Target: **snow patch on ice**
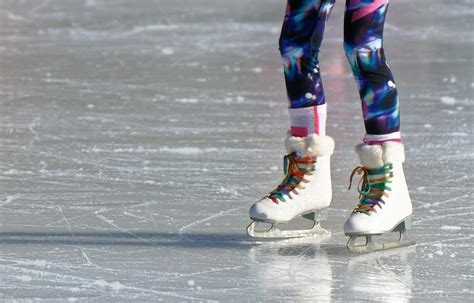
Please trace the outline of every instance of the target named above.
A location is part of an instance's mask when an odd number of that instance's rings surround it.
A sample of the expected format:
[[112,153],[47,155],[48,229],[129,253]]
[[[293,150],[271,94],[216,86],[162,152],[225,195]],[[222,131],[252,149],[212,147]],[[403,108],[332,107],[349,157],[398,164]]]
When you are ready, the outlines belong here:
[[179,99],[175,99],[175,101],[181,103],[186,103],[184,104],[189,103],[194,104],[198,102],[198,99],[194,98],[177,98]]
[[166,48],[161,49],[161,53],[165,55],[173,55],[174,53],[174,49],[170,47],[166,47]]
[[6,199],[0,202],[0,206],[4,206],[12,202],[17,199],[21,196],[20,194],[16,194],[14,195],[10,195],[5,198]]
[[30,276],[24,275],[20,275],[22,276],[17,276],[16,278],[23,282],[29,282],[33,280],[34,279]]
[[161,183],[151,180],[146,180],[142,182],[145,184],[152,185],[160,185]]
[[456,83],[457,81],[457,80],[456,76],[452,75],[451,75],[448,77],[443,78],[443,82],[448,83],[446,82],[452,83]]
[[459,226],[451,226],[446,225],[439,227],[443,230],[459,230],[463,229]]
[[97,1],[95,0],[86,0],[85,2],[85,6],[88,7],[93,7],[97,6]]
[[452,105],[456,104],[456,99],[454,97],[446,96],[442,96],[440,99],[443,104],[448,105]]
[[428,202],[426,203],[421,207],[425,208],[429,208],[433,205],[432,204]]
[[102,288],[110,288],[117,291],[122,289],[126,287],[125,286],[119,282],[115,281],[116,282],[108,282],[104,280],[100,279],[102,280],[98,280],[93,283],[94,285],[99,287]]
[[145,148],[141,146],[134,148],[135,147],[123,148],[118,148],[110,149],[102,148],[95,146],[91,148],[87,148],[81,149],[81,152],[90,152],[99,153],[104,152],[108,153],[112,152],[117,153],[152,153],[161,152],[177,154],[188,155],[194,155],[204,153],[214,153],[220,150],[214,147],[207,148],[189,147],[171,147],[165,146],[158,149],[150,148]]
[[195,284],[194,280],[188,280],[187,282],[188,286],[193,287]]
[[202,153],[215,152],[219,150],[216,148],[205,148],[203,149],[195,147],[185,147],[177,148],[163,147],[159,149],[160,152],[164,152],[177,154],[188,155],[194,155]]
[[468,134],[464,132],[453,132],[448,135],[460,137],[464,137],[468,136]]
[[235,196],[238,196],[239,194],[237,190],[233,188],[226,188],[222,186],[219,189],[219,191],[220,193],[231,194]]
[[117,153],[124,152],[143,153],[152,152],[156,152],[159,150],[155,149],[146,149],[142,146],[139,146],[135,148],[129,147],[131,148],[122,148],[108,149],[100,148],[96,146],[92,146],[94,147],[86,149],[81,149],[81,152],[97,152],[95,153],[102,152],[113,152]]
[[22,21],[26,19],[18,15],[14,14],[10,12],[7,13],[7,17],[9,20],[18,21]]
[[15,169],[10,169],[2,173],[5,175],[21,175],[25,174],[30,175],[34,174],[33,172],[29,171],[22,171]]
[[47,266],[47,262],[44,260],[15,260],[15,263],[19,265],[32,266],[43,267],[43,268]]

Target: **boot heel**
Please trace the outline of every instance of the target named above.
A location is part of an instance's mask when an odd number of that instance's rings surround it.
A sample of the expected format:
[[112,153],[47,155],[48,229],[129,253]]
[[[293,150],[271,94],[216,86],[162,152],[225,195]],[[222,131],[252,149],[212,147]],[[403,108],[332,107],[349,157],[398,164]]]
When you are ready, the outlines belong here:
[[302,216],[307,219],[315,222],[319,222],[327,219],[327,215],[328,209],[330,207],[325,207],[311,212],[304,215]]
[[405,230],[409,230],[412,229],[413,224],[412,221],[412,216],[410,216],[406,218],[404,222],[404,224]]
[[397,227],[392,230],[395,231],[404,231],[412,229],[412,216],[407,216],[404,221],[400,223]]

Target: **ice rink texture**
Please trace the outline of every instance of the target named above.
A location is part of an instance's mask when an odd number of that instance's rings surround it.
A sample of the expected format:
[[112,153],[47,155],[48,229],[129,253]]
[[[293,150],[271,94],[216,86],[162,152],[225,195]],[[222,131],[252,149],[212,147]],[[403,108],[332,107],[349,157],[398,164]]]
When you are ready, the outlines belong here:
[[321,240],[258,241],[245,235],[249,205],[272,189],[282,178],[283,137],[288,127],[287,103],[277,42],[285,4],[283,0],[185,0],[135,1],[113,0],[64,1],[0,0],[0,300],[76,302],[162,301],[376,301],[465,302],[473,299],[473,88],[473,1],[409,0],[392,1],[386,27],[386,51],[400,91],[403,136],[407,151],[406,173],[414,204],[414,228],[408,235],[419,243],[413,247],[363,255],[350,255],[346,250],[342,225],[357,201],[356,190],[347,191],[350,171],[358,164],[353,149],[364,133],[356,87],[342,49],[342,20],[345,1],[339,0],[330,19],[320,59],[329,109],[328,134],[336,139],[336,152],[332,159],[334,192],[328,220],[323,223],[333,234]]

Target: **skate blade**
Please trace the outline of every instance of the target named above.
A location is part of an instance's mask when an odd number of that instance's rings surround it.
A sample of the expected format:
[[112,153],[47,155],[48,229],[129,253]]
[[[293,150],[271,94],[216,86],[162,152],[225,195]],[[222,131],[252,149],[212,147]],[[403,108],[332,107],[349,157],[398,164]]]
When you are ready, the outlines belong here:
[[[320,222],[327,218],[328,207],[320,209],[311,211],[300,216],[308,220],[313,221],[313,226],[311,229],[295,230],[282,230],[278,228],[278,224],[282,223],[268,222],[260,221],[255,219],[248,225],[247,229],[247,233],[250,237],[263,238],[293,238],[314,236],[327,235],[331,233],[329,231],[321,227]],[[257,223],[266,223],[271,224],[270,229],[266,230],[256,230]]]
[[366,245],[355,245],[354,243],[356,236],[352,236],[349,240],[347,247],[350,253],[367,253],[391,249],[404,247],[413,245],[417,244],[415,240],[406,239],[401,241],[388,242],[384,243],[379,243],[371,242],[367,241]]
[[[400,232],[399,240],[397,241],[381,243],[374,242],[372,238],[374,235],[352,235],[349,239],[347,245],[349,252],[354,253],[368,253],[376,251],[386,250],[391,249],[415,245],[417,241],[408,239],[405,234],[406,230],[411,228],[411,218],[408,218],[407,220],[401,223],[392,230]],[[362,245],[356,245],[355,242],[358,237],[366,237],[366,243]]]
[[315,236],[319,236],[326,235],[330,234],[330,232],[322,227],[319,223],[315,223],[311,229],[299,230],[282,230],[278,228],[278,223],[272,223],[270,229],[266,230],[256,230],[256,226],[261,222],[253,221],[247,226],[247,233],[250,237],[261,238],[294,238]]

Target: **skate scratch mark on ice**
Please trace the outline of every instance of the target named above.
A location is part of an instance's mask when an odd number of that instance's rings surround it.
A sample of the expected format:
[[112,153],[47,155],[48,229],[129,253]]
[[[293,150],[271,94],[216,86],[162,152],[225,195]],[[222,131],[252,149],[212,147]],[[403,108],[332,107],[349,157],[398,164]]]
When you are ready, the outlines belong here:
[[35,141],[39,141],[40,137],[38,133],[34,128],[38,125],[40,124],[37,122],[41,120],[38,118],[34,118],[32,122],[29,123],[27,127],[29,131],[33,134],[33,138],[29,139],[28,141],[28,145],[31,150],[35,144]]
[[[310,246],[309,247],[303,250],[299,255],[295,262],[291,262],[289,265],[288,270],[288,274],[295,283],[298,284],[299,282],[296,277],[296,272],[300,271],[301,267],[299,265],[305,257],[307,252],[314,247]],[[296,270],[295,268],[296,266]]]
[[[41,156],[46,156],[55,159],[61,160],[67,163],[71,162],[82,165],[89,165],[93,167],[98,167],[112,170],[113,171],[118,171],[126,173],[130,173],[129,169],[127,168],[123,168],[115,166],[107,165],[96,162],[92,162],[89,158],[87,162],[82,161],[82,160],[69,157],[62,156],[54,153],[41,151],[37,153]],[[142,182],[138,182],[134,181],[137,183],[144,183]],[[131,179],[130,182],[134,182]]]
[[[152,274],[156,276],[163,276],[157,279],[150,280],[150,282],[154,282],[167,281],[169,280],[168,276],[173,277],[191,277],[212,273],[214,273],[226,271],[231,271],[238,270],[248,267],[243,265],[239,265],[239,266],[226,267],[222,268],[217,268],[209,270],[190,273],[184,274],[185,273],[167,272],[157,272],[155,271],[150,274]],[[166,278],[162,277],[166,275]]]
[[[158,202],[154,201],[151,201],[153,202],[145,202],[137,204],[131,206],[125,205],[120,207],[122,208],[125,207],[129,210],[136,208],[139,208],[143,206],[146,207],[152,204],[156,204]],[[174,222],[176,218],[174,218],[170,216],[162,214],[156,214],[155,212],[154,216],[157,216],[165,218],[169,222]]]
[[[310,245],[306,248],[300,253],[295,261],[296,262],[291,262],[288,269],[288,273],[296,283],[300,283],[297,278],[296,272],[300,271],[302,267],[299,265],[305,258],[306,260],[307,252],[317,247],[317,243],[319,243],[325,240],[325,239],[329,239],[334,235],[329,229],[329,235],[324,236],[317,241],[318,238],[315,238],[311,245]],[[310,237],[306,238],[299,238],[287,239],[288,243],[296,242],[296,243],[300,242],[304,243],[308,240],[312,238]],[[318,250],[320,250],[319,247]]]
[[388,265],[382,261],[382,259],[376,259],[375,261],[376,263],[375,270],[380,269],[378,270],[382,269],[385,272],[386,276],[390,276],[392,280],[396,280],[400,285],[403,285],[404,282],[401,276],[400,278],[399,275],[394,274],[394,272],[390,269],[390,265]]
[[31,9],[30,9],[29,13],[33,13],[39,10],[49,4],[50,0],[45,0],[35,7],[34,7]]
[[[45,280],[51,282],[63,282],[70,281],[74,282],[87,284],[92,286],[97,285],[97,280],[92,279],[88,279],[77,276],[66,274],[53,273],[45,270],[38,270],[20,267],[12,265],[4,265],[0,264],[0,268],[2,268],[1,272],[9,272],[9,270],[13,270],[13,271],[31,274],[34,274],[36,280]],[[168,292],[153,290],[148,288],[144,288],[122,284],[124,290],[125,289],[135,291],[139,293],[144,293],[169,296],[181,299],[193,300],[200,299],[196,297],[191,297]],[[52,277],[57,278],[50,280],[45,278],[48,277]],[[114,290],[110,288],[111,292]]]
[[138,216],[126,211],[124,211],[123,214],[131,217],[143,220],[145,220],[148,218]]
[[459,216],[470,215],[474,214],[474,212],[466,212],[468,213],[463,213],[447,214],[440,216],[434,217],[430,217],[426,219],[419,220],[415,220],[414,223],[417,224],[423,222],[431,221],[434,220],[443,219],[447,217],[455,217]]
[[463,240],[468,240],[473,238],[474,236],[472,235],[471,235],[467,237],[456,238],[441,240],[430,242],[419,243],[417,244],[418,246],[427,245],[435,245],[441,243],[454,241]]
[[[179,229],[178,233],[180,240],[183,240],[189,242],[214,242],[212,241],[200,240],[196,240],[192,239],[185,235],[186,230],[194,226],[217,218],[222,217],[235,211],[241,210],[245,208],[244,206],[240,206],[223,211],[220,212],[199,220],[190,223],[184,226]],[[221,242],[221,240],[218,241]]]
[[38,118],[34,118],[32,122],[29,123],[27,127],[29,131],[33,134],[35,139],[39,139],[39,135],[37,131],[34,128],[38,125],[40,124],[37,122],[41,120]]
[[7,196],[4,200],[0,202],[0,207],[2,207],[12,202],[22,196],[20,194],[16,194],[12,196]]
[[[8,258],[0,258],[0,262],[4,263],[9,262],[14,263],[19,266],[33,266],[43,268],[47,268],[49,271],[53,268],[72,270],[79,270],[84,268],[82,264],[73,265],[69,262],[62,262],[56,261],[52,262],[48,262],[44,260],[33,259],[18,259],[18,255],[17,253]],[[70,249],[65,250],[54,250],[54,253],[59,253],[70,254]],[[37,252],[36,252],[29,254],[35,257],[37,256]],[[22,257],[26,257],[28,254],[22,254]]]
[[[84,217],[90,217],[91,214],[95,213],[95,211],[88,211],[90,212],[83,213],[79,215],[73,216],[68,218],[69,221],[77,219]],[[55,221],[49,223],[42,226],[48,227],[53,226],[55,226],[54,225],[65,221],[63,217],[62,219]]]
[[72,239],[78,244],[74,246],[76,247],[80,250],[87,263],[86,264],[86,265],[98,267],[97,265],[92,262],[84,250],[79,244],[79,243],[73,233],[70,222],[66,217],[61,207],[61,206],[58,205],[57,208],[61,214],[67,226]]
[[[35,180],[35,184],[36,182],[39,186],[41,184],[58,185],[63,187],[67,187],[74,188],[78,185],[76,185],[66,181],[62,182],[53,181],[41,180]],[[48,176],[52,176],[52,174],[48,174]]]
[[[437,206],[443,204],[450,203],[457,200],[468,198],[470,197],[468,194],[460,196],[451,198],[443,201],[432,203],[421,203],[424,204],[416,207],[413,208],[415,209],[424,208],[428,208],[433,206]],[[420,203],[422,202],[417,202],[417,204]]]
[[146,214],[148,215],[149,219],[152,223],[155,229],[158,230],[159,230],[159,227],[155,220],[153,212],[151,211],[149,207],[150,203],[146,203],[148,204],[145,204]]
[[242,265],[240,266],[226,267],[222,268],[218,268],[210,270],[197,272],[187,274],[179,273],[168,273],[166,274],[174,277],[176,276],[181,277],[188,277],[200,275],[204,274],[220,272],[225,271],[231,270],[230,271],[241,269],[247,267]]
[[139,236],[133,233],[128,230],[117,225],[111,221],[111,220],[104,216],[99,213],[101,213],[108,210],[104,209],[106,208],[101,208],[101,209],[95,212],[97,218],[101,219],[101,220],[110,225],[121,231],[130,235],[147,243],[152,243],[152,242],[145,238]]

